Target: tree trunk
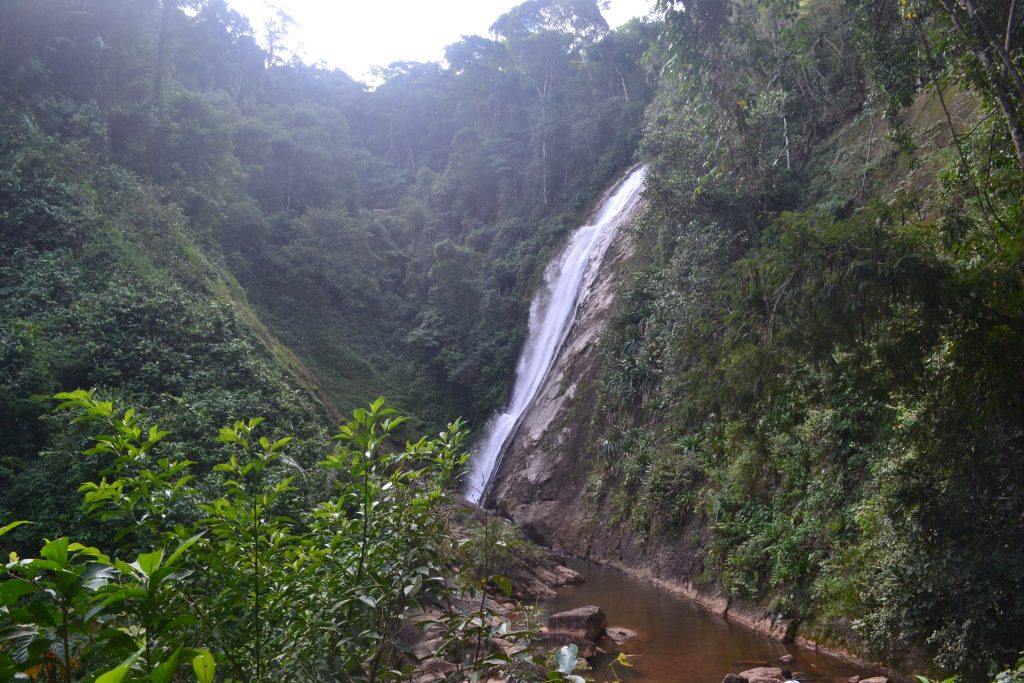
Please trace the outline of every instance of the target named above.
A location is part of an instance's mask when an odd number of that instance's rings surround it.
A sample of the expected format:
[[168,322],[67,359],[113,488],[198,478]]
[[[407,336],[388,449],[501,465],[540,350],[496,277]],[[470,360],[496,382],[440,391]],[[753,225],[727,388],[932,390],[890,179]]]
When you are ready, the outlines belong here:
[[976,31],[979,40],[988,44],[1001,60],[1004,70],[1022,98],[1024,98],[1024,81],[1014,65],[1007,51],[999,41],[995,39],[979,14],[973,0],[963,0]]
[[[992,85],[992,94],[998,105],[1006,123],[1018,160],[1019,167],[1024,175],[1024,130],[1018,117],[1007,85],[998,68],[994,65],[985,44],[989,42],[982,31],[983,25],[972,15],[974,25],[973,52]],[[951,0],[940,0],[948,13],[955,30],[963,34],[967,33],[956,16],[956,9]],[[968,12],[974,6],[972,0],[964,0],[969,3]]]

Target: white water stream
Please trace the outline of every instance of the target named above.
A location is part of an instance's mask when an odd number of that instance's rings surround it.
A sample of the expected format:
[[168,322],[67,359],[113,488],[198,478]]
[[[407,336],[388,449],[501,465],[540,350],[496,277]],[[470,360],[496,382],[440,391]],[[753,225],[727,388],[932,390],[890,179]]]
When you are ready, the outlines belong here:
[[646,173],[646,165],[632,171],[603,203],[593,224],[581,226],[572,235],[563,253],[546,268],[544,285],[531,302],[528,335],[517,365],[515,382],[510,403],[506,409],[489,420],[471,462],[471,470],[465,493],[473,503],[481,503],[503,450],[523,415],[534,399],[550,370],[575,316],[580,295],[592,282],[611,238],[622,222],[629,218],[638,202]]

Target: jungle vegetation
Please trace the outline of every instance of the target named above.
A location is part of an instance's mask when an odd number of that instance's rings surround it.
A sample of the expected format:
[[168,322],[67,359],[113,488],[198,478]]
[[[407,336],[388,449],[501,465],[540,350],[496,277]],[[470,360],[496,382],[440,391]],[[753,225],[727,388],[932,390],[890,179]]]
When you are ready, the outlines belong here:
[[[1024,18],[1012,0],[659,0],[657,18],[609,31],[594,0],[529,0],[496,20],[489,38],[469,37],[448,47],[445,64],[392,63],[372,90],[336,70],[300,63],[274,48],[286,21],[256,31],[222,0],[8,0],[0,5],[0,522],[7,565],[2,603],[24,648],[3,647],[0,674],[35,666],[65,680],[170,680],[176,670],[238,678],[386,677],[393,618],[432,586],[444,532],[434,521],[460,449],[411,435],[440,431],[459,414],[478,427],[506,396],[525,327],[529,297],[546,261],[609,183],[637,159],[649,163],[647,208],[635,228],[640,250],[602,347],[601,409],[591,422],[594,508],[610,506],[649,543],[675,543],[705,531],[705,583],[802,623],[812,635],[896,661],[908,651],[924,651],[942,666],[978,679],[1024,650],[1024,132]],[[330,459],[331,424],[383,393],[411,417],[388,427],[421,446],[374,462]],[[400,540],[367,517],[370,480],[384,506],[417,531]],[[321,615],[314,582],[298,577],[306,565],[349,602]],[[286,585],[310,608],[285,614],[259,599]],[[254,625],[235,640],[212,625],[227,614]],[[247,545],[236,568],[215,550],[214,540]],[[352,651],[321,652],[323,627],[352,644]],[[345,422],[341,450],[371,427]],[[418,471],[437,488],[409,484]],[[269,528],[255,509],[275,510]],[[392,562],[404,552],[421,564]]]
[[895,661],[921,648],[948,670],[983,678],[987,668],[1013,662],[1024,645],[1024,307],[1024,161],[1019,152],[1024,100],[1020,13],[1013,2],[898,1],[706,2],[661,2],[666,14],[662,45],[670,63],[648,115],[642,153],[650,162],[648,209],[636,231],[644,247],[605,341],[601,412],[593,419],[593,504],[611,504],[650,544],[681,542],[706,528],[704,582],[800,623],[802,632]]

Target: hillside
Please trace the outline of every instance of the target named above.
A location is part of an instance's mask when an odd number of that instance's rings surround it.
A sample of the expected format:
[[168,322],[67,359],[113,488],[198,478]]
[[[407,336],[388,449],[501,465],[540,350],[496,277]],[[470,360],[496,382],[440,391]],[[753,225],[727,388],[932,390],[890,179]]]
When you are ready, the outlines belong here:
[[[461,416],[478,430],[508,396],[530,303],[550,259],[624,169],[649,166],[642,213],[611,247],[609,260],[488,501],[537,539],[650,576],[786,636],[807,637],[908,671],[932,667],[982,681],[1024,650],[1024,16],[1013,0],[675,0],[656,1],[656,15],[610,31],[597,0],[529,0],[496,18],[488,37],[468,36],[446,48],[445,63],[391,63],[372,89],[339,72],[280,54],[284,19],[255,31],[225,0],[8,0],[0,4],[0,535],[13,552],[0,595],[10,638],[0,647],[0,677],[64,666],[62,678],[94,681],[104,668],[135,680],[165,679],[217,642],[216,662],[237,679],[391,680],[408,676],[397,640],[403,616],[449,589],[438,575],[452,566],[444,500],[465,468]],[[145,629],[123,621],[136,593],[102,600],[89,592],[113,577],[140,588],[163,561],[187,562],[187,572],[160,568],[171,625],[151,609]],[[279,662],[262,650],[263,623],[281,641]],[[268,617],[265,579],[281,601]]]
[[[888,662],[906,671],[926,667],[928,660],[975,678],[1024,649],[1023,555],[1024,483],[1021,434],[1024,382],[1021,166],[1012,139],[1024,93],[1015,93],[1010,114],[999,100],[1011,76],[978,62],[966,15],[924,2],[902,10],[887,3],[735,3],[723,14],[714,2],[667,6],[675,63],[648,112],[642,155],[650,164],[646,210],[633,229],[635,256],[604,274],[607,282],[619,282],[615,306],[603,327],[600,365],[590,353],[569,355],[511,447],[491,502],[542,541],[655,578],[784,638],[801,637]],[[994,22],[1007,8],[991,7],[981,21]]]
[[286,60],[259,45],[252,27],[221,0],[197,3],[172,2],[23,0],[0,7],[0,77],[3,171],[1,207],[4,453],[8,483],[0,494],[2,516],[47,519],[34,535],[82,525],[73,492],[91,466],[78,459],[70,477],[53,477],[64,461],[38,453],[74,454],[79,448],[60,435],[46,396],[82,387],[162,417],[188,452],[236,417],[265,416],[281,431],[303,435],[309,454],[321,449],[328,424],[382,394],[414,418],[409,433],[439,429],[458,414],[480,425],[505,396],[526,321],[528,298],[547,259],[600,191],[633,157],[652,83],[639,61],[655,30],[637,22],[611,33],[594,5],[541,16],[534,7],[496,18],[493,40],[472,36],[447,48],[447,64],[392,63],[373,91],[339,72]]

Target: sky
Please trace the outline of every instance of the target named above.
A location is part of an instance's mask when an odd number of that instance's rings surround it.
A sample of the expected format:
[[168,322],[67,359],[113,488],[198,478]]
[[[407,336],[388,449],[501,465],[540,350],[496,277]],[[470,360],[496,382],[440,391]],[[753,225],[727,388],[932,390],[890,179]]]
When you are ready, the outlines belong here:
[[[502,14],[523,0],[228,0],[229,6],[247,16],[258,35],[262,34],[264,25],[280,9],[293,19],[288,47],[305,61],[311,63],[323,62],[327,67],[341,69],[357,80],[372,81],[371,69],[375,66],[385,66],[396,61],[442,61],[445,46],[460,40],[463,35],[488,35],[488,27]],[[647,15],[653,5],[653,0],[611,0],[604,16],[613,28],[634,17]]]

